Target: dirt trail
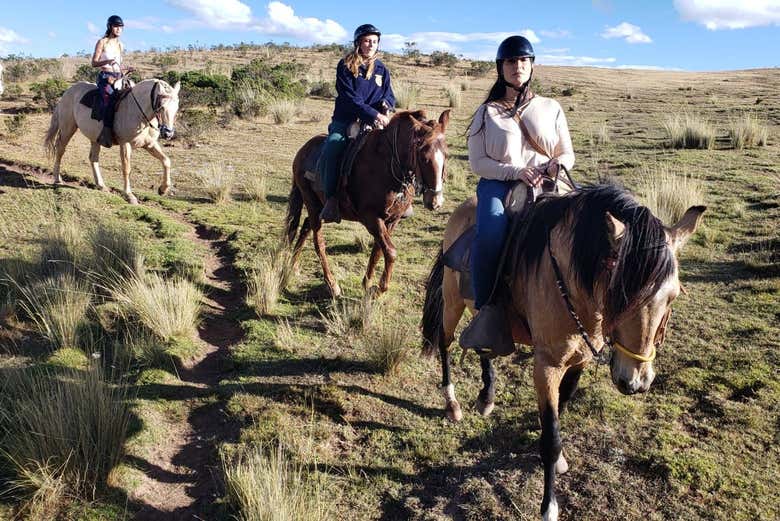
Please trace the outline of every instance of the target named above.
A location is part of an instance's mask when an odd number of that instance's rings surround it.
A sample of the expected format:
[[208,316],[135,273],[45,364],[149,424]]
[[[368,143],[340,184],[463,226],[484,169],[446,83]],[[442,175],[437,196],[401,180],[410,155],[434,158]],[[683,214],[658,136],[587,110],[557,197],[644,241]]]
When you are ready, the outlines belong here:
[[[198,334],[202,346],[198,357],[179,370],[181,384],[168,399],[180,399],[186,408],[186,423],[166,419],[165,436],[145,459],[130,457],[130,462],[145,473],[142,483],[134,490],[129,500],[138,510],[137,519],[146,521],[208,519],[214,502],[222,495],[217,448],[221,442],[236,439],[238,426],[231,424],[218,391],[220,380],[229,373],[225,368],[229,347],[243,339],[243,332],[234,316],[243,306],[244,299],[243,288],[226,241],[217,233],[187,220],[186,216],[172,212],[157,205],[152,205],[188,227],[187,238],[204,246],[205,294],[204,311]],[[0,173],[6,185],[30,186],[51,185],[54,177],[46,169],[0,160]],[[89,183],[66,177],[66,186],[83,187]]]

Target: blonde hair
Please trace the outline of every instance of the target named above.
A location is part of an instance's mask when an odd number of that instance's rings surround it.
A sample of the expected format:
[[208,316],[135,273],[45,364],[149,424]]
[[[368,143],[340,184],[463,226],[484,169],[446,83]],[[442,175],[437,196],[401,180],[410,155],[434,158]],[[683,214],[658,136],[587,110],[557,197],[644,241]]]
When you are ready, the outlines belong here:
[[375,61],[379,56],[379,52],[376,52],[369,60],[360,55],[358,47],[356,47],[353,51],[347,54],[344,59],[345,64],[348,69],[352,73],[354,77],[358,77],[359,73],[359,67],[364,64],[367,66],[366,78],[370,78],[374,71]]

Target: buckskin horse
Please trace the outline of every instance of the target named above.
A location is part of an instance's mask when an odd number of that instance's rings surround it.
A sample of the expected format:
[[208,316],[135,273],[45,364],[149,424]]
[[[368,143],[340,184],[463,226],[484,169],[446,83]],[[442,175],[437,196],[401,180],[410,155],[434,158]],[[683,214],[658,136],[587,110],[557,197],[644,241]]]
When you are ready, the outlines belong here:
[[[391,234],[403,215],[411,205],[416,192],[422,192],[426,209],[437,210],[443,203],[443,185],[446,175],[445,163],[447,152],[445,132],[449,121],[450,111],[446,109],[437,120],[427,120],[424,110],[399,112],[394,115],[386,128],[371,130],[354,161],[354,165],[349,173],[344,173],[346,188],[340,191],[340,210],[342,219],[360,222],[375,239],[362,285],[367,291],[381,252],[384,258],[385,268],[378,286],[379,293],[388,290],[397,250],[391,240]],[[314,247],[321,263],[326,283],[333,298],[340,296],[341,290],[329,267],[322,230],[322,222],[319,215],[323,205],[323,195],[305,175],[307,158],[325,141],[325,135],[318,135],[306,142],[297,153],[293,162],[293,181],[290,193],[286,221],[286,241],[289,246],[295,241],[292,257],[295,264],[308,234],[313,233]],[[308,214],[299,228],[301,212],[304,204]]]
[[[174,121],[178,110],[180,82],[173,87],[161,80],[149,79],[140,82],[121,98],[116,108],[114,127],[114,135],[120,149],[121,168],[124,180],[123,193],[130,204],[138,204],[138,200],[132,192],[129,180],[131,150],[137,148],[143,148],[162,163],[163,169],[162,181],[157,193],[164,196],[171,188],[171,163],[158,142],[158,138],[169,139],[174,135]],[[54,157],[54,170],[55,184],[61,184],[60,163],[68,143],[78,128],[91,141],[91,147],[89,156],[96,186],[102,190],[107,190],[101,174],[99,164],[100,146],[97,140],[104,123],[91,118],[91,109],[80,102],[86,93],[96,89],[96,85],[85,82],[78,82],[65,91],[52,114],[50,126],[45,138],[45,146],[49,155]]]
[[[544,495],[540,509],[545,521],[558,519],[558,505],[554,490],[555,476],[569,470],[560,445],[559,417],[576,390],[582,369],[608,343],[614,348],[611,360],[611,380],[624,395],[647,391],[654,378],[653,359],[664,338],[673,300],[681,290],[676,255],[696,228],[706,207],[691,206],[674,226],[667,228],[645,207],[639,205],[626,190],[610,185],[583,188],[559,197],[544,197],[535,204],[512,243],[516,246],[508,264],[505,281],[507,315],[515,342],[534,346],[533,375],[541,424],[540,454],[544,469]],[[466,305],[473,311],[473,301],[465,301],[459,290],[459,274],[443,265],[442,253],[475,221],[476,198],[471,198],[455,210],[446,227],[443,243],[428,279],[422,325],[424,354],[431,356],[438,347],[442,366],[442,385],[447,417],[456,422],[463,417],[451,380],[449,346]],[[485,416],[494,409],[495,373],[489,357],[481,360],[483,387],[477,399],[477,410]]]

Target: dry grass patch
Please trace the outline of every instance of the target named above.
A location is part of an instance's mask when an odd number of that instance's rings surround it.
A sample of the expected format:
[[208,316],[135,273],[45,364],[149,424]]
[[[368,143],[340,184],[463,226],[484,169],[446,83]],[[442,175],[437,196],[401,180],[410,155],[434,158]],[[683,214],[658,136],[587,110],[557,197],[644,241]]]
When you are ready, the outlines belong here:
[[391,319],[388,313],[377,312],[363,336],[362,343],[370,359],[381,372],[387,375],[396,375],[405,363],[411,358],[413,351],[410,346],[413,336],[411,329],[404,324]]
[[642,201],[653,213],[667,225],[671,225],[677,222],[688,208],[695,205],[700,205],[704,203],[704,191],[701,181],[686,174],[677,173],[665,166],[655,166],[642,168],[639,191],[642,195]]
[[232,191],[236,181],[236,174],[233,167],[225,164],[208,164],[204,169],[197,171],[195,175],[206,195],[211,201],[218,204],[230,201]]
[[405,82],[396,82],[393,86],[393,90],[396,100],[396,104],[397,108],[407,110],[416,106],[421,93],[421,88],[420,86]]
[[712,124],[701,116],[686,112],[668,115],[663,124],[664,130],[666,131],[669,145],[673,148],[678,148],[711,149],[714,145],[716,134],[716,130]]
[[144,260],[137,242],[129,230],[101,223],[88,234],[87,241],[93,256],[92,274],[99,280],[107,284],[121,280],[128,277],[139,276],[144,273]]
[[448,84],[444,89],[444,94],[448,101],[448,106],[452,108],[459,108],[462,104],[462,90],[460,86],[453,84]]
[[203,296],[202,292],[191,282],[185,279],[177,278],[167,280],[156,274],[150,274],[145,277],[134,277],[126,279],[112,289],[112,297],[123,306],[128,316],[136,320],[150,332],[164,340],[185,339],[194,335],[199,322]]
[[238,519],[245,521],[322,521],[331,517],[331,509],[318,482],[306,473],[304,466],[291,460],[281,443],[269,450],[262,447],[257,447],[244,450],[231,457],[227,456],[223,450],[221,458],[228,500],[238,511]]
[[267,174],[260,169],[254,169],[248,173],[248,175],[243,184],[244,191],[250,200],[258,202],[266,202],[268,193],[267,178]]
[[277,99],[268,104],[268,111],[276,124],[285,124],[291,122],[301,111],[301,107],[300,103],[293,100],[285,99]]
[[43,275],[56,275],[62,273],[75,273],[77,264],[83,259],[84,239],[83,233],[73,224],[63,224],[49,228],[42,239],[40,257],[40,270]]
[[355,333],[368,334],[375,313],[376,301],[368,294],[360,299],[350,299],[345,297],[334,301],[328,309],[325,314],[321,314],[321,319],[328,334],[338,339],[350,338]]
[[275,310],[280,295],[286,289],[294,269],[291,249],[287,248],[281,248],[272,252],[265,252],[258,255],[254,264],[246,273],[247,283],[247,304],[254,309],[259,316],[270,314]]
[[609,144],[611,140],[610,136],[609,129],[607,122],[603,122],[595,126],[589,128],[589,143],[592,145],[598,145]]
[[761,146],[766,146],[768,141],[769,131],[767,124],[754,114],[746,113],[740,117],[731,121],[728,130],[729,139],[732,147],[738,149]]

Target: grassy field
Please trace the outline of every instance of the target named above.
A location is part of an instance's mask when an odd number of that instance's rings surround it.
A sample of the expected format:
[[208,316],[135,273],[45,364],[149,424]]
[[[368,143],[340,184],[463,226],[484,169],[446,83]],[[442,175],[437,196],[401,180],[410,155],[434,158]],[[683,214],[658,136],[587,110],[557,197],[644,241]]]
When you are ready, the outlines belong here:
[[[396,56],[385,57],[394,78],[420,87],[417,104],[433,118],[449,106],[453,84],[461,90],[447,139],[450,152],[444,209],[433,214],[416,205],[415,216],[401,223],[393,237],[399,254],[390,291],[372,306],[370,326],[334,323],[349,313],[364,314],[361,281],[367,260],[366,232],[352,222],[325,228],[330,260],[345,296],[338,306],[330,303],[314,250],[307,243],[300,265],[272,313],[259,316],[243,304],[230,309],[227,318],[240,326],[241,335],[221,346],[219,370],[206,384],[189,380],[186,372],[208,341],[208,328],[168,346],[160,360],[129,362],[117,384],[126,388],[131,412],[123,458],[108,478],[108,487],[87,500],[68,496],[46,510],[66,519],[123,519],[144,511],[157,481],[182,482],[194,473],[213,484],[214,494],[199,498],[197,486],[185,491],[205,519],[253,519],[240,490],[260,490],[263,476],[287,476],[288,489],[299,491],[297,519],[536,519],[543,489],[530,347],[498,362],[497,410],[485,419],[469,409],[480,387],[478,358],[470,353],[452,374],[465,414],[462,423],[452,424],[443,417],[438,361],[418,357],[423,285],[451,211],[475,190],[476,177],[469,172],[464,134],[471,115],[486,94],[492,76],[469,76],[467,61],[450,68],[413,65]],[[680,279],[688,292],[676,301],[670,329],[655,366],[658,375],[649,393],[628,398],[613,388],[607,368],[589,367],[560,426],[571,471],[557,480],[562,519],[642,519],[739,520],[780,518],[780,275],[778,251],[780,243],[780,71],[776,69],[709,73],[662,72],[538,66],[535,73],[542,94],[557,98],[565,110],[577,155],[574,177],[581,181],[616,180],[641,196],[654,175],[682,175],[701,188],[708,209],[703,225],[682,253]],[[192,142],[172,141],[164,149],[173,162],[174,197],[155,196],[162,168],[142,150],[134,154],[131,181],[143,206],[130,208],[119,196],[82,187],[48,187],[40,169],[51,168],[40,145],[49,120],[29,95],[29,79],[16,99],[0,98],[0,162],[16,164],[0,171],[0,272],[31,271],[52,228],[90,229],[98,222],[118,227],[137,241],[149,270],[168,278],[181,275],[214,296],[209,244],[192,238],[206,234],[225,240],[226,259],[241,274],[278,246],[290,184],[290,166],[295,152],[311,136],[325,130],[332,106],[330,98],[306,97],[292,121],[279,125],[269,116],[227,119]],[[91,345],[50,349],[15,305],[7,303],[0,312],[0,373],[7,376],[39,367],[85,368]],[[247,50],[177,52],[173,70],[205,69],[226,73],[256,57],[303,64],[310,81],[329,79],[339,55],[328,51],[251,48]],[[694,114],[715,128],[711,149],[668,148],[664,125],[669,115]],[[746,113],[769,131],[765,146],[734,148],[728,130]],[[62,168],[69,179],[91,181],[87,140],[77,135],[65,155]],[[404,347],[397,370],[387,373],[377,354],[378,330],[395,332]],[[200,174],[216,169],[229,172],[234,182],[231,200],[213,204]],[[103,174],[110,187],[121,187],[117,150],[102,151]],[[0,519],[20,513],[30,497],[17,491],[0,498]],[[145,54],[129,58],[145,77],[161,73],[159,55]],[[248,179],[266,178],[267,196],[263,202],[246,197]],[[207,446],[202,459],[185,457],[199,435]],[[0,466],[0,486],[18,479],[7,462]],[[68,78],[81,62],[69,57],[61,67]],[[16,114],[25,114],[18,132],[6,123]],[[112,337],[89,317],[100,338]],[[226,487],[222,461],[230,471]],[[214,420],[207,430],[199,419]]]

